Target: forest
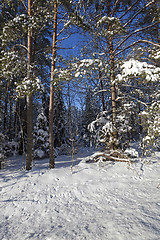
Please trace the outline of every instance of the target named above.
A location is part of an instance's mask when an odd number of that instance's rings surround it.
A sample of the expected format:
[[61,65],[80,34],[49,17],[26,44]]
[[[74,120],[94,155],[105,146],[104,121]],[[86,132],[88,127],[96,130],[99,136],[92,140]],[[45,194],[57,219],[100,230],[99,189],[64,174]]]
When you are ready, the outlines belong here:
[[0,12],[0,39],[1,43],[0,50],[0,155],[1,161],[10,156],[23,155],[26,159],[25,168],[30,171],[34,159],[49,158],[49,168],[55,168],[55,159],[58,154],[65,154],[71,151],[76,142],[84,146],[103,148],[103,159],[120,158],[126,158],[125,151],[130,148],[131,143],[138,142],[140,151],[143,156],[160,149],[160,36],[159,27],[160,5],[158,0],[112,0],[107,1],[99,0],[58,0],[52,1],[46,0],[42,1],[30,0],[26,1],[20,0],[2,0]]
[[154,240],[158,240],[160,235],[160,200],[160,94],[160,2],[155,0],[1,0],[0,7],[0,240]]

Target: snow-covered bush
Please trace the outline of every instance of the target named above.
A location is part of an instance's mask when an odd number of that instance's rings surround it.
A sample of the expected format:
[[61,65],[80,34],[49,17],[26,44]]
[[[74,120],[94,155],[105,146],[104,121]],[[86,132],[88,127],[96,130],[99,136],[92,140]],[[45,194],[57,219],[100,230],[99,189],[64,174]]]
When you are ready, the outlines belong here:
[[133,140],[138,140],[140,136],[140,131],[141,131],[140,127],[140,122],[138,114],[139,109],[137,109],[137,105],[136,102],[127,100],[126,99],[122,99],[120,105],[121,106],[117,106],[117,118],[116,120],[117,124],[117,128],[119,140],[119,143],[122,150],[124,150],[129,147],[129,143]]
[[142,143],[141,143],[144,153],[145,154],[150,153],[151,149],[160,149],[160,101],[159,101],[152,103],[150,107],[141,113],[141,116],[143,120],[143,126],[145,130],[145,135],[142,140]]
[[139,156],[138,151],[135,150],[137,149],[131,148],[127,148],[124,152],[126,155],[132,158],[137,158]]
[[48,157],[49,153],[49,137],[47,123],[47,119],[42,109],[42,112],[38,115],[36,124],[34,128],[34,158],[37,159],[41,159],[47,157]]
[[128,136],[131,130],[130,116],[128,116],[123,112],[117,116],[116,122],[116,130],[113,126],[112,121],[112,115],[105,111],[100,113],[94,121],[88,125],[88,128],[91,134],[93,139],[96,146],[100,145],[104,145],[107,149],[111,149],[115,146],[122,148],[122,150],[124,150],[129,146],[129,142],[130,140]]
[[[94,92],[89,89],[86,94],[85,101],[85,107],[84,111],[82,115],[83,135],[83,140],[85,144],[85,145],[89,146],[93,146],[92,145],[94,141],[92,134],[92,129],[91,130],[90,132],[88,129],[88,125],[93,122],[96,118],[97,114],[99,111],[98,105],[94,96]],[[90,127],[92,128],[92,126]]]
[[9,140],[5,139],[4,147],[5,155],[6,157],[15,156],[18,154],[18,143],[13,140],[11,141],[7,141]]
[[93,142],[96,147],[99,145],[104,145],[108,148],[115,142],[114,135],[114,131],[112,122],[111,117],[106,111],[104,111],[97,115],[97,117],[96,120],[92,121],[88,126],[88,130],[89,130],[93,139]]
[[15,141],[14,140],[10,141],[7,136],[1,133],[0,134],[0,158],[4,159],[5,157],[16,156],[18,152],[18,143]]

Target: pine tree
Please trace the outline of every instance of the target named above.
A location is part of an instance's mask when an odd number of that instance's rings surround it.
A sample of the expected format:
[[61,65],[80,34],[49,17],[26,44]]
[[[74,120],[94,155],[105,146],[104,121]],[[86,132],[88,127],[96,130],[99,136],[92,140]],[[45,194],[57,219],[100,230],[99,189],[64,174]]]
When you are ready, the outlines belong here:
[[[97,47],[96,55],[104,55],[108,61],[109,66],[110,82],[110,94],[112,106],[112,123],[113,127],[112,138],[113,140],[111,145],[110,145],[112,149],[116,149],[120,142],[118,131],[117,99],[118,95],[118,90],[116,80],[116,76],[118,71],[117,64],[121,57],[124,52],[124,57],[126,57],[128,49],[132,49],[132,47],[142,43],[145,44],[155,44],[147,39],[147,30],[153,29],[158,24],[157,20],[152,17],[145,24],[141,22],[140,28],[139,25],[139,19],[143,18],[143,13],[146,11],[151,12],[151,8],[154,4],[154,1],[147,2],[141,1],[113,1],[111,0],[106,2],[104,1],[96,2],[98,1],[88,1],[88,4],[86,4],[82,1],[80,1],[83,7],[79,11],[83,12],[83,19],[88,23],[89,27],[89,32],[92,40]],[[138,38],[135,41],[135,35]]]
[[43,109],[40,110],[42,111],[38,114],[36,124],[34,128],[34,158],[36,159],[40,159],[45,158],[49,156],[49,141],[48,126],[48,122]]

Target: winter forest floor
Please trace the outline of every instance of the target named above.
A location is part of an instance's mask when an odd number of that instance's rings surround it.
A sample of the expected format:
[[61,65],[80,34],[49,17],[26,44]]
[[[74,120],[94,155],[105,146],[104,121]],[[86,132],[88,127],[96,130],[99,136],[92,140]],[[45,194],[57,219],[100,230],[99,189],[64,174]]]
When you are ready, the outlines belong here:
[[78,154],[74,156],[74,166],[71,173],[71,156],[58,156],[56,159],[56,169],[48,169],[48,159],[34,162],[33,169],[28,172],[23,169],[23,160],[19,157],[8,158],[4,167],[0,172],[0,240],[24,240],[28,239],[35,240],[126,240],[158,240],[160,235],[160,152],[156,152],[152,157],[137,161],[131,165],[121,162],[106,162],[103,167],[96,164],[98,163],[86,163],[86,161],[93,152],[93,151],[84,148],[79,150]]

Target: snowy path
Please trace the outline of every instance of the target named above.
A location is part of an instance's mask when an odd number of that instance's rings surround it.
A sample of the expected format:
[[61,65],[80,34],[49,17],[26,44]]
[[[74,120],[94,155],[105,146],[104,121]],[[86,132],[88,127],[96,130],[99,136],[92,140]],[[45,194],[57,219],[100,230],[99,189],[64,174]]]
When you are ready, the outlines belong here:
[[73,168],[73,173],[71,173],[71,160],[69,156],[61,156],[56,159],[56,169],[49,170],[47,160],[41,161],[35,164],[34,168],[29,172],[20,169],[17,165],[21,160],[19,157],[18,161],[13,158],[9,167],[0,171],[0,240],[24,240],[28,239],[37,240],[118,240],[158,240],[160,235],[160,178],[160,153],[157,153],[157,157],[153,158],[149,164],[144,164],[142,172],[140,163],[130,167],[125,163],[106,163],[105,167],[100,167],[93,163],[85,163],[86,157],[90,154],[85,151],[75,156],[75,165]]

